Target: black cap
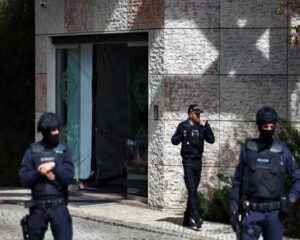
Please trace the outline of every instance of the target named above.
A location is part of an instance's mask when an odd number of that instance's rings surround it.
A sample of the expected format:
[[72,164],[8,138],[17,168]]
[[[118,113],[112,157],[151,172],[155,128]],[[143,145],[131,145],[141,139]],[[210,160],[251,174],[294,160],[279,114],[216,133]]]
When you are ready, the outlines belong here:
[[199,113],[203,113],[203,111],[195,104],[191,104],[188,109],[188,113],[192,112]]
[[272,123],[276,124],[278,120],[278,115],[276,111],[271,107],[266,106],[258,110],[256,116],[256,121],[257,125],[265,124],[268,123]]

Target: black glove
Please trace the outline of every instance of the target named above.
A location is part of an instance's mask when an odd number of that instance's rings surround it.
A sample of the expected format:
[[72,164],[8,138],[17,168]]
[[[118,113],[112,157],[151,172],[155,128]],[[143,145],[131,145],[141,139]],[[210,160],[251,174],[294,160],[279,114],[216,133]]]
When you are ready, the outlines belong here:
[[293,204],[291,200],[289,199],[291,198],[287,198],[283,197],[285,198],[281,198],[281,212],[286,213],[284,214],[288,213],[288,211],[292,208]]
[[239,226],[239,216],[238,212],[232,212],[230,218],[231,225],[234,232],[236,232],[238,230]]
[[281,197],[281,206],[280,210],[279,217],[282,221],[286,221],[285,220],[288,215],[289,210],[293,207],[293,202],[294,204],[295,200],[294,198],[287,198],[283,197],[282,199]]

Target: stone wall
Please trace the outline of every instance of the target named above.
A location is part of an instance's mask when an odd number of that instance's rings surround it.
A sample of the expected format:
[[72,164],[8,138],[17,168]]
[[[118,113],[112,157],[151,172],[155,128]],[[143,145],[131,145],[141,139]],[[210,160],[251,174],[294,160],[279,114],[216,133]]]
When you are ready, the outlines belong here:
[[[165,20],[164,28],[152,32],[153,37],[150,41],[150,50],[153,54],[150,59],[150,63],[159,60],[159,68],[152,69],[155,74],[151,72],[150,88],[159,93],[150,95],[150,102],[159,105],[161,110],[160,122],[156,127],[162,131],[154,131],[150,141],[162,143],[163,149],[162,155],[149,153],[150,160],[149,164],[162,164],[160,171],[154,172],[149,171],[149,176],[154,175],[152,185],[150,177],[150,186],[154,185],[155,179],[163,179],[163,203],[153,194],[149,194],[149,202],[153,205],[162,204],[164,209],[178,210],[185,206],[186,192],[183,183],[183,173],[179,153],[180,147],[171,145],[170,139],[178,123],[187,117],[186,111],[189,104],[195,102],[205,111],[204,116],[209,119],[216,136],[216,143],[212,145],[206,144],[203,160],[203,168],[201,184],[199,190],[209,194],[212,189],[222,185],[216,175],[221,171],[232,175],[238,159],[240,148],[238,140],[257,136],[255,121],[255,114],[258,109],[265,105],[273,106],[278,112],[280,116],[295,122],[299,121],[299,79],[299,61],[296,56],[299,52],[296,47],[288,47],[287,40],[287,19],[274,14],[274,10],[279,4],[275,1],[264,1],[263,4],[257,1],[229,0],[220,1],[194,0],[183,1],[165,0]],[[150,117],[152,109],[150,104]]]
[[[47,1],[47,6],[42,8],[36,0],[36,93],[36,112],[42,112],[49,108],[49,104],[42,99],[49,92],[47,83],[54,81],[53,77],[49,77],[48,58],[51,41],[51,36],[63,34],[108,33],[138,31],[149,31],[149,180],[149,192],[148,196],[149,206],[165,210],[183,210],[186,198],[181,161],[179,154],[179,147],[171,144],[170,139],[178,123],[187,117],[186,111],[189,103],[197,103],[205,111],[203,116],[209,119],[216,136],[216,143],[212,145],[206,144],[204,153],[202,178],[199,190],[209,194],[212,189],[222,185],[216,175],[221,171],[232,174],[238,158],[240,147],[237,141],[249,137],[256,136],[255,115],[258,108],[267,105],[275,107],[281,117],[287,118],[299,125],[300,111],[299,107],[300,87],[299,48],[287,45],[287,19],[273,13],[279,1],[211,0],[92,0],[87,1],[73,0],[55,0]],[[154,120],[153,105],[159,105],[159,120]]]

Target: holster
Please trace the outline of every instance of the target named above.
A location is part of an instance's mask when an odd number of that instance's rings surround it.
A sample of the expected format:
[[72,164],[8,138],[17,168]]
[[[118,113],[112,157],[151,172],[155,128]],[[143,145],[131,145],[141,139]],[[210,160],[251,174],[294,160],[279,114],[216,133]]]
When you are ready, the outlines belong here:
[[25,240],[29,240],[29,236],[28,223],[28,217],[30,216],[26,215],[21,219],[20,224],[22,228],[23,235],[23,239]]

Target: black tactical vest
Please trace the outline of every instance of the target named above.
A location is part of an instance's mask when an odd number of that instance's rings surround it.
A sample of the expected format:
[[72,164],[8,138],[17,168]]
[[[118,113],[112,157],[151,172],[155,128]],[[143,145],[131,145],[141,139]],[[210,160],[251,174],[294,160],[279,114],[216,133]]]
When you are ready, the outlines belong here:
[[184,138],[182,142],[182,144],[181,153],[182,157],[201,157],[203,152],[204,144],[204,129],[202,126],[196,125],[192,125],[187,122],[185,122],[183,126],[183,134]]
[[283,166],[282,168],[283,162],[282,158],[283,154],[283,147],[280,142],[274,140],[274,141],[270,148],[260,151],[258,145],[259,143],[253,140],[248,140],[246,143],[246,155],[247,157],[245,165],[243,169],[243,191],[248,199],[258,198],[271,199],[275,200],[279,199],[284,194],[285,174]]
[[[35,166],[36,167],[42,163],[44,162],[51,161],[62,161],[63,159],[63,154],[65,149],[66,149],[65,145],[61,144],[60,144],[56,147],[53,149],[49,149],[45,148],[40,142],[31,144],[32,157],[34,162]],[[56,180],[52,181],[48,180],[45,176],[41,176],[33,188],[32,191],[33,196],[38,196],[38,197],[50,195],[55,195],[62,196],[63,192],[61,184],[57,181]]]

